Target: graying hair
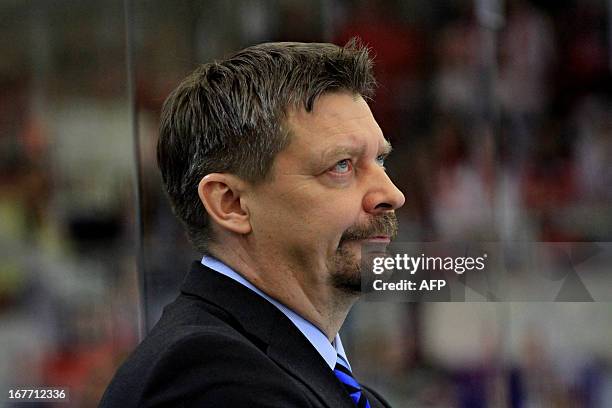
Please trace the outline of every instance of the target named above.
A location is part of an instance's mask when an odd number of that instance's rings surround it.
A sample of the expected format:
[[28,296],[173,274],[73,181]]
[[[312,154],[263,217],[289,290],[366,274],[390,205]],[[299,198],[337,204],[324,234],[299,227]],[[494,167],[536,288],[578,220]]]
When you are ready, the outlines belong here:
[[288,109],[303,107],[307,112],[311,111],[316,100],[323,93],[338,90],[345,90],[369,99],[373,94],[375,83],[368,49],[353,38],[343,47],[325,43],[265,43],[246,48],[224,60],[201,65],[178,85],[166,100],[162,109],[157,155],[163,183],[176,216],[185,225],[190,239],[197,250],[207,254],[207,246],[212,237],[207,214],[197,192],[199,182],[207,174],[224,172],[233,174],[251,183],[258,183],[267,179],[275,157],[289,142],[289,133],[283,126]]

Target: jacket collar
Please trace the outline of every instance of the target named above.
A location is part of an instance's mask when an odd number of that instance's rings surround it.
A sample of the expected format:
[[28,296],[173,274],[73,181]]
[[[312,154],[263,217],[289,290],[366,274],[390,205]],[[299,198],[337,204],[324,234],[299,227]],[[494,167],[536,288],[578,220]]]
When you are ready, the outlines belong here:
[[190,271],[182,284],[181,291],[185,294],[194,295],[224,310],[241,326],[244,331],[257,338],[268,346],[266,351],[269,357],[312,390],[324,404],[332,408],[341,407],[354,408],[354,404],[329,367],[310,343],[285,315],[269,302],[249,289],[229,278],[206,267],[199,262],[194,262]]

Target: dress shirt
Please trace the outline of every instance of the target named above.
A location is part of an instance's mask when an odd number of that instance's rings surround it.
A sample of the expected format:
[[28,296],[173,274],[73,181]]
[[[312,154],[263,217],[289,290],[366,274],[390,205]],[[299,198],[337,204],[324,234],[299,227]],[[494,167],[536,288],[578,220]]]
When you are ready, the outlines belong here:
[[288,318],[307,339],[313,346],[333,371],[339,355],[344,365],[351,369],[339,334],[336,335],[334,340],[331,344],[327,337],[320,329],[286,306],[264,293],[241,275],[219,260],[210,256],[204,256],[201,263],[207,267],[230,278],[248,288],[271,303],[283,313]]

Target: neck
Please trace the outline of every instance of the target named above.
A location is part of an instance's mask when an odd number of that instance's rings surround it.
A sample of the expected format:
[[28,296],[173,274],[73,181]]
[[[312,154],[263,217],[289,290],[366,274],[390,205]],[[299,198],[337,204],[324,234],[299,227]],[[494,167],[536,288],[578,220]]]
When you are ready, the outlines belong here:
[[213,256],[232,268],[260,290],[285,305],[320,329],[331,342],[339,331],[350,309],[357,299],[357,295],[352,295],[334,287],[327,278],[328,274],[326,270],[312,271],[306,271],[283,262],[277,262],[276,258],[268,256],[264,257],[254,257],[240,245],[224,245],[222,249],[211,246],[210,251]]

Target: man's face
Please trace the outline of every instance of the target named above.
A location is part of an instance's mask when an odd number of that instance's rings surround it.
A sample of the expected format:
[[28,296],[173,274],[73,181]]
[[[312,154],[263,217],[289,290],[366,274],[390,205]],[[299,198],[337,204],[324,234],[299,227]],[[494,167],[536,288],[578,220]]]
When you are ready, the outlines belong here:
[[323,283],[348,291],[360,291],[360,252],[362,244],[370,242],[387,242],[395,236],[397,227],[394,210],[404,204],[404,196],[389,179],[384,168],[384,159],[390,149],[366,102],[359,96],[339,92],[324,94],[316,101],[312,112],[293,110],[288,113],[287,125],[291,135],[289,144],[275,159],[270,179],[254,188],[251,197],[250,211],[252,230],[250,238],[259,252],[263,251],[266,258],[286,267],[304,284],[316,287]]

